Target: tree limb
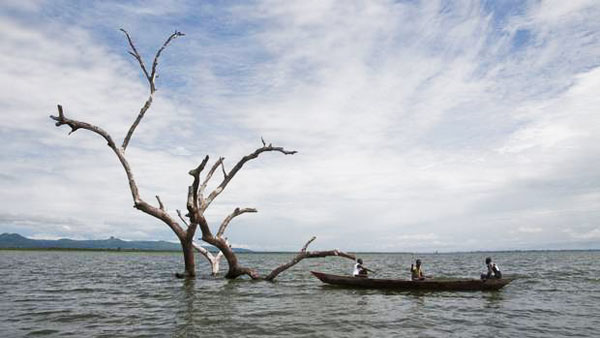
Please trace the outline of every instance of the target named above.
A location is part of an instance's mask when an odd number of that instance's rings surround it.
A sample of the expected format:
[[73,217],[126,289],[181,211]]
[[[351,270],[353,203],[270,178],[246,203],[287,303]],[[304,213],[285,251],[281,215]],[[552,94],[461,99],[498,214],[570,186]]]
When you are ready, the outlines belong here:
[[186,220],[182,217],[181,211],[178,208],[176,211],[179,217],[183,223],[187,226],[189,226],[189,225]]
[[192,184],[188,190],[188,196],[187,207],[190,214],[191,220],[195,214],[198,213],[198,191],[200,183],[200,175],[207,163],[209,159],[209,155],[206,155],[202,162],[196,168],[189,171],[189,175],[191,175],[194,179]]
[[121,28],[120,30],[125,34],[128,41],[130,47],[131,47],[132,51],[129,51],[129,55],[130,53],[138,62],[147,80],[150,81],[150,77],[149,73],[148,73],[142,58],[136,48],[128,32],[125,30]]
[[121,148],[125,151],[132,136],[135,130],[144,116],[146,112],[150,107],[152,103],[153,99],[153,94],[150,94],[148,98],[142,108],[141,108],[139,113],[129,130],[126,136],[123,141]]
[[165,208],[159,196],[157,195],[155,196],[159,204],[159,208],[164,211],[165,209]]
[[123,29],[120,29],[126,36],[130,46],[133,52],[129,52],[138,62],[150,86],[150,94],[135,120],[128,131],[123,141],[121,148],[125,151],[135,130],[147,111],[151,106],[153,99],[153,95],[156,90],[155,81],[159,56],[170,42],[177,37],[185,35],[183,33],[176,31],[172,34],[168,38],[157,52],[152,65],[151,73],[149,75],[142,58],[138,52],[128,32]]
[[307,248],[316,238],[316,236],[313,236],[302,248],[300,252],[306,252]]
[[355,256],[338,250],[320,251],[306,251],[309,244],[317,238],[313,236],[303,247],[299,253],[289,262],[278,267],[271,271],[264,279],[268,281],[274,280],[279,274],[295,265],[305,258],[318,258],[332,256],[338,256],[354,260],[356,259]]
[[244,213],[255,213],[258,211],[254,208],[247,208],[239,209],[241,208],[236,208],[233,212],[224,219],[218,231],[216,236],[218,237],[222,237],[227,227],[232,219]]
[[58,116],[50,115],[50,118],[56,121],[55,125],[59,127],[63,125],[68,125],[71,129],[70,134],[79,129],[83,129],[88,130],[101,136],[107,141],[107,145],[111,148],[118,158],[126,174],[134,203],[134,207],[165,222],[178,236],[182,236],[186,233],[184,231],[175,220],[171,218],[166,211],[160,208],[157,208],[147,203],[140,197],[138,188],[135,182],[132,171],[123,151],[117,147],[109,134],[101,128],[88,123],[71,119],[65,117],[63,109],[61,105],[58,105]]
[[207,174],[203,182],[200,186],[198,190],[198,195],[200,207],[200,209],[205,210],[204,207],[205,202],[203,197],[204,193],[209,181],[212,177],[217,168],[223,163],[224,157],[220,157],[213,165]]
[[292,155],[297,153],[297,151],[290,151],[286,150],[282,147],[275,147],[271,144],[267,145],[262,139],[263,146],[257,149],[253,152],[241,158],[235,166],[224,176],[223,180],[216,189],[212,191],[205,201],[205,205],[203,207],[204,211],[224,189],[242,167],[247,162],[258,157],[261,153],[266,152],[273,151],[282,153],[286,155]]
[[153,61],[152,68],[149,80],[150,82],[151,88],[151,92],[154,92],[156,90],[154,86],[154,82],[156,77],[157,77],[157,70],[158,60],[162,52],[172,40],[178,37],[183,36],[186,34],[176,31],[174,33],[170,35],[168,39],[164,42],[162,46],[157,52],[155,56]]
[[[223,175],[224,178],[228,177],[227,176],[226,170],[224,166],[224,162],[225,161],[221,161],[221,167]],[[224,160],[224,158],[222,159]]]

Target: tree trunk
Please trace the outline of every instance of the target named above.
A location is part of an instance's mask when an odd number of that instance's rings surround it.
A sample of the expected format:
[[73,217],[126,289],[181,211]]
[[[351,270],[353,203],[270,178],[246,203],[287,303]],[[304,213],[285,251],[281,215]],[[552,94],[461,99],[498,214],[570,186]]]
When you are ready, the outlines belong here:
[[185,271],[185,277],[195,277],[195,263],[194,248],[191,240],[187,241],[188,240],[181,240],[182,249],[184,257]]

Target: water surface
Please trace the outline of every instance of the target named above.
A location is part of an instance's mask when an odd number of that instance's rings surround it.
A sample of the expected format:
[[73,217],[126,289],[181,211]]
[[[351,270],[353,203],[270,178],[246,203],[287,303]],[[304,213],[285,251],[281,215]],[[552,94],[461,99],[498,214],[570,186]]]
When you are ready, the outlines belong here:
[[[279,337],[291,335],[302,337],[375,337],[415,335],[421,337],[566,337],[597,337],[600,327],[600,252],[538,252],[434,254],[416,256],[409,254],[362,254],[366,264],[383,278],[406,278],[411,261],[419,257],[423,260],[426,273],[442,277],[476,277],[483,269],[483,259],[491,254],[505,273],[518,278],[501,291],[492,292],[404,292],[346,289],[326,286],[310,275],[309,270],[343,274],[351,272],[353,262],[342,258],[305,260],[279,277],[275,283],[241,280],[229,281],[208,276],[209,266],[197,256],[199,277],[194,280],[175,279],[172,273],[183,270],[181,254],[175,253],[68,252],[50,251],[0,251],[0,337],[36,336],[145,337]],[[294,254],[240,254],[240,260],[265,272],[291,258]]]

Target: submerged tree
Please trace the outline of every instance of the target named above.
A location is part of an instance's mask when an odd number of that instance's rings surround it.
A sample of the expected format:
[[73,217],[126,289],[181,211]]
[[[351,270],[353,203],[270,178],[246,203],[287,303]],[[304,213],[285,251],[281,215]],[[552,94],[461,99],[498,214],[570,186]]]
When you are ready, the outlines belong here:
[[[213,201],[219,196],[245,164],[266,152],[278,152],[289,156],[297,152],[268,144],[261,138],[262,146],[242,158],[228,171],[225,168],[223,156],[214,162],[203,179],[201,175],[208,163],[209,157],[205,157],[197,167],[188,172],[194,179],[188,189],[187,202],[187,214],[183,216],[179,209],[177,213],[183,226],[167,212],[159,196],[155,196],[159,206],[153,206],[141,197],[131,168],[125,156],[125,152],[136,128],[152,104],[156,86],[158,60],[165,48],[175,39],[185,35],[177,31],[171,34],[155,54],[150,71],[146,66],[127,31],[121,29],[127,39],[130,48],[129,52],[137,61],[149,85],[149,96],[128,131],[121,145],[117,145],[111,136],[104,129],[86,122],[70,119],[65,116],[62,106],[58,104],[58,116],[49,116],[56,121],[55,126],[68,125],[71,129],[69,135],[81,128],[102,136],[116,155],[126,173],[135,208],[164,222],[176,235],[181,243],[185,268],[184,276],[195,276],[195,264],[194,249],[201,253],[211,264],[213,275],[218,274],[220,258],[225,257],[229,267],[225,278],[235,278],[245,274],[254,279],[273,280],[279,274],[305,258],[314,258],[332,256],[340,256],[354,260],[354,256],[337,250],[321,251],[307,251],[307,247],[315,238],[309,240],[291,261],[276,268],[263,278],[256,270],[241,265],[235,253],[224,236],[227,227],[234,218],[245,213],[254,213],[258,211],[253,208],[237,208],[223,220],[215,235],[211,230],[204,214]],[[202,240],[218,248],[219,252],[214,255],[193,241],[198,228],[200,228]],[[206,190],[215,172],[221,168],[222,178],[220,184],[207,195]]]

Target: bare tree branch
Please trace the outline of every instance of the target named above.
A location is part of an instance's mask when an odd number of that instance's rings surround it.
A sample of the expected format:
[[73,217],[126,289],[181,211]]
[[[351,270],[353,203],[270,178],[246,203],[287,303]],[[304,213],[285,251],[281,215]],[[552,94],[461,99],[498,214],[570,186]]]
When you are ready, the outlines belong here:
[[183,217],[180,210],[178,208],[176,211],[179,217],[183,223],[187,226],[189,226],[189,225],[185,219]]
[[262,139],[263,147],[257,149],[253,152],[243,157],[238,162],[225,176],[223,180],[217,188],[211,192],[209,196],[206,198],[205,203],[203,210],[205,210],[224,189],[242,167],[247,162],[258,157],[261,153],[266,152],[273,151],[282,153],[286,155],[292,155],[297,153],[297,151],[290,151],[286,150],[282,147],[275,147],[271,145],[273,144],[265,145],[265,143]]
[[[282,147],[273,147],[272,144],[266,145],[263,139],[263,147],[257,149],[250,154],[245,156],[227,173],[224,168],[223,164],[223,160],[217,161],[213,166],[207,178],[210,179],[218,166],[221,165],[224,175],[222,182],[209,195],[201,204],[200,209],[194,208],[195,203],[197,207],[198,195],[194,195],[194,191],[198,191],[197,187],[194,183],[189,187],[188,198],[188,207],[191,223],[193,224],[197,223],[202,232],[202,240],[218,248],[226,259],[230,268],[224,277],[232,279],[242,275],[247,275],[254,279],[261,279],[260,275],[256,270],[239,265],[237,257],[227,241],[222,238],[222,236],[231,219],[237,216],[235,212],[223,221],[220,228],[217,236],[213,236],[206,219],[203,214],[212,202],[217,197],[246,162],[258,157],[261,153],[269,151],[276,151],[288,155],[295,154],[297,151],[290,151],[286,150]],[[243,212],[253,212],[253,209],[247,208]],[[199,179],[195,177],[194,182]],[[204,190],[203,186],[200,190]]]
[[[218,255],[214,258],[218,261],[223,257],[223,253],[224,252],[220,251],[216,254]],[[227,239],[226,237],[225,239],[226,243],[231,247],[229,244],[228,240]]]
[[176,31],[169,36],[158,51],[156,53],[154,57],[151,71],[149,74],[146,68],[142,58],[135,46],[131,37],[127,31],[121,28],[120,30],[125,34],[132,51],[128,51],[138,62],[150,86],[151,93],[156,92],[155,81],[157,74],[158,59],[163,51],[169,44],[173,40],[178,37],[186,35],[183,32]]
[[120,30],[125,34],[128,41],[130,47],[131,47],[132,51],[129,51],[129,55],[130,53],[138,62],[147,80],[150,81],[150,76],[146,69],[145,65],[142,58],[136,48],[128,32],[125,30],[121,28]]
[[212,177],[217,168],[223,163],[224,157],[220,157],[213,165],[207,174],[203,182],[199,188],[198,195],[198,196],[200,203],[200,209],[205,210],[204,207],[204,203],[205,203],[203,195],[209,181]]
[[338,250],[320,251],[306,251],[309,244],[314,241],[317,237],[312,237],[303,247],[301,250],[291,261],[276,268],[263,279],[270,281],[274,280],[279,274],[295,265],[305,258],[318,258],[332,256],[337,256],[355,260],[355,256]]
[[135,130],[144,116],[146,112],[150,107],[152,103],[153,99],[153,94],[150,94],[148,98],[142,108],[141,108],[139,113],[129,130],[123,142],[121,147],[124,151],[127,147],[130,140]]
[[159,204],[159,208],[164,211],[165,209],[165,208],[159,196],[157,195],[155,196]]
[[[186,225],[187,229],[186,234],[186,238],[193,238],[194,235],[198,224],[196,223],[188,223],[183,217],[180,210],[178,209],[177,208],[177,213],[182,222]],[[211,260],[211,264],[213,264],[212,262]]]
[[313,236],[303,247],[300,252],[306,252],[307,248],[316,238],[316,236]]
[[58,116],[51,115],[50,118],[56,121],[55,125],[58,127],[64,125],[68,125],[71,129],[70,134],[79,129],[83,129],[88,130],[101,136],[107,141],[107,145],[111,148],[118,158],[127,176],[130,189],[134,203],[134,207],[165,222],[178,236],[183,236],[185,232],[175,220],[171,218],[165,210],[153,206],[144,201],[139,195],[139,191],[133,176],[133,173],[123,151],[117,147],[109,134],[101,128],[91,124],[71,119],[65,117],[63,109],[61,105],[58,105]]
[[173,39],[184,35],[183,33],[176,31],[168,37],[156,54],[152,66],[151,72],[149,75],[142,58],[138,52],[128,32],[123,29],[121,30],[126,36],[132,51],[128,52],[136,58],[150,86],[150,94],[135,120],[128,131],[124,139],[121,147],[124,151],[127,147],[134,132],[140,122],[151,105],[153,100],[153,95],[156,90],[155,82],[158,60],[162,52]]
[[192,242],[192,246],[211,263],[211,272],[213,276],[217,276],[220,266],[220,260],[222,256],[221,252],[219,250],[219,253],[215,256],[209,251],[205,248],[199,245],[195,242]]
[[189,171],[189,175],[193,176],[194,178],[192,185],[188,188],[188,200],[187,205],[190,215],[191,219],[194,214],[198,213],[198,191],[200,183],[200,175],[209,160],[208,154],[199,165],[198,167]]
[[244,213],[255,213],[258,211],[254,208],[247,208],[239,209],[241,208],[236,208],[233,212],[224,219],[217,233],[217,237],[222,237],[227,227],[233,218],[238,216]]
[[156,90],[154,86],[154,82],[156,77],[157,77],[157,70],[158,60],[162,52],[172,40],[178,37],[186,35],[178,31],[175,31],[174,33],[170,35],[168,39],[164,42],[162,46],[157,52],[155,56],[153,61],[152,68],[149,80],[151,85],[151,91],[153,92]]
[[223,175],[224,178],[228,177],[227,176],[226,170],[224,166],[224,157],[222,162],[221,160],[221,167]]

